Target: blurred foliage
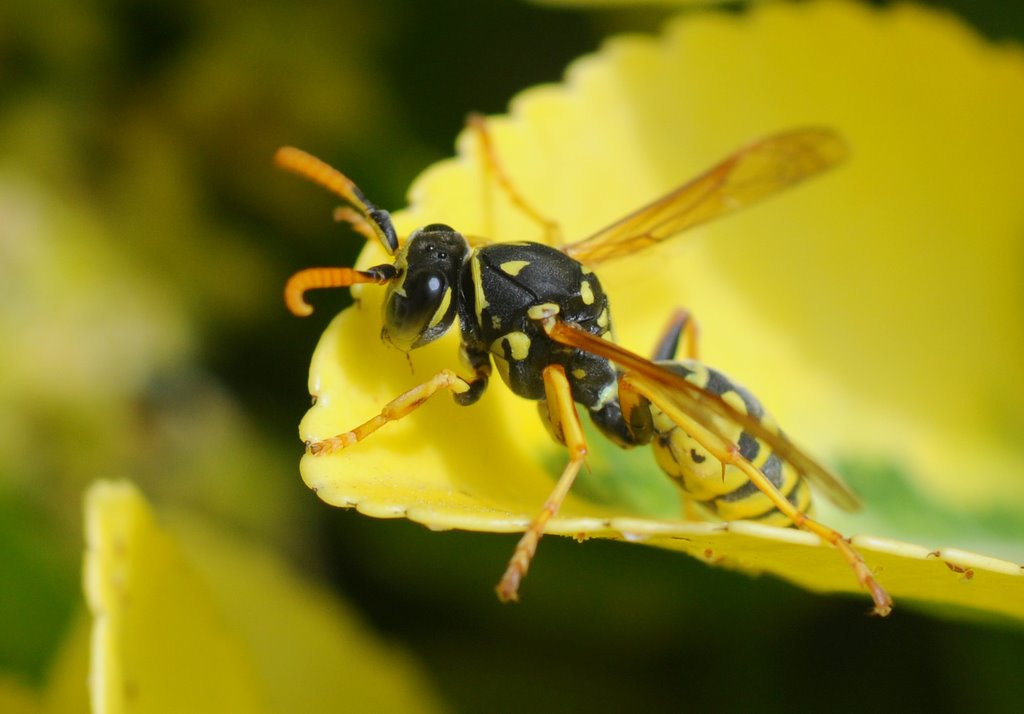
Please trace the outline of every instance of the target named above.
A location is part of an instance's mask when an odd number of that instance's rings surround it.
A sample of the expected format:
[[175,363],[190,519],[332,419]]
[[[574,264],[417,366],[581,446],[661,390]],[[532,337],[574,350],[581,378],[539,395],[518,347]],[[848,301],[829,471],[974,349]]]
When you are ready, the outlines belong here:
[[[320,262],[345,264],[360,246],[330,222],[322,196],[270,167],[269,157],[280,143],[304,146],[349,171],[381,206],[398,207],[414,174],[449,153],[466,111],[499,112],[516,90],[559,78],[565,65],[614,31],[655,30],[670,9],[565,10],[503,0],[470,6],[458,0],[284,3],[9,0],[0,7],[0,323],[5,345],[0,361],[0,672],[39,687],[80,607],[81,496],[95,478],[128,477],[162,508],[190,509],[281,550],[309,578],[322,578],[357,604],[371,624],[415,653],[456,710],[674,707],[779,710],[807,701],[829,701],[834,709],[964,710],[1011,711],[1016,702],[1010,683],[1024,648],[1024,633],[1010,625],[950,623],[904,612],[884,623],[865,619],[863,601],[814,597],[769,579],[752,580],[666,553],[595,542],[584,547],[552,538],[531,576],[529,599],[517,608],[500,608],[489,593],[515,538],[456,533],[434,534],[407,522],[381,522],[323,507],[298,479],[296,425],[307,404],[305,372],[320,329],[286,316],[279,289],[291,270]],[[940,2],[995,40],[1024,40],[1024,9],[998,0]],[[339,293],[317,303],[326,314],[348,301]]]

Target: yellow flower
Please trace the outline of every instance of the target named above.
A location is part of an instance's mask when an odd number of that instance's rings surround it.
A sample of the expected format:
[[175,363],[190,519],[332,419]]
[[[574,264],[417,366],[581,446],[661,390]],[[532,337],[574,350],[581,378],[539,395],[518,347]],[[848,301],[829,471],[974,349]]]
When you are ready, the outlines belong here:
[[[683,16],[657,38],[622,37],[573,65],[564,84],[532,88],[513,100],[510,115],[489,122],[503,165],[531,203],[557,220],[566,238],[583,237],[678,184],[751,139],[789,127],[824,125],[838,129],[853,155],[841,169],[748,211],[602,268],[600,276],[612,300],[618,342],[646,353],[667,315],[678,304],[694,310],[702,329],[703,358],[755,391],[798,443],[860,475],[855,485],[871,495],[864,517],[839,517],[822,502],[822,520],[859,533],[867,523],[881,536],[928,539],[926,547],[866,536],[853,540],[897,600],[926,600],[1024,616],[1024,579],[1019,565],[938,546],[986,547],[1021,560],[1021,529],[971,535],[947,514],[1024,506],[1021,453],[1024,349],[1019,248],[1024,222],[1017,195],[1024,158],[1024,58],[1018,48],[988,46],[950,17],[912,6],[877,12],[847,1],[761,7],[746,16]],[[443,396],[336,456],[303,458],[302,477],[325,501],[380,517],[407,517],[433,528],[519,531],[537,514],[566,458],[547,436],[531,405],[495,382],[478,405],[466,410]],[[839,558],[807,534],[746,524],[681,523],[677,495],[646,454],[621,457],[592,434],[591,472],[570,496],[547,532],[641,540],[754,570],[771,571],[816,590],[856,590],[856,582]],[[398,394],[458,361],[455,334],[406,356],[379,343],[381,289],[372,286],[353,289],[359,303],[333,320],[314,355],[309,385],[317,400],[300,427],[302,439],[326,438],[362,423]],[[539,230],[489,183],[471,134],[461,136],[457,158],[430,168],[412,187],[409,207],[394,217],[400,235],[431,221],[500,240],[539,239]],[[917,531],[884,498],[897,492],[927,492],[908,509],[935,516]],[[368,245],[359,267],[387,261],[377,245]]]

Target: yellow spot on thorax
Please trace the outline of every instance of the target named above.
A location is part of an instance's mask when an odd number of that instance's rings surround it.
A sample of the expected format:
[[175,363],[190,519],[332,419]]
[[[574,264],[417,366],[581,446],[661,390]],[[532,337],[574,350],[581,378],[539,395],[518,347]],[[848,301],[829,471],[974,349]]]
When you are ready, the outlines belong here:
[[482,283],[480,258],[475,253],[471,258],[471,275],[474,287],[475,305],[475,312],[478,323],[482,323],[482,312],[489,304],[485,296]]
[[407,246],[403,246],[396,258],[393,264],[398,274],[398,279],[389,283],[389,291],[393,292],[404,298],[408,297],[404,287],[405,280],[407,276],[408,261],[407,260]]
[[513,260],[501,263],[499,267],[501,270],[511,276],[517,276],[526,266],[530,264],[530,261],[522,260]]
[[589,281],[584,279],[580,284],[580,294],[584,304],[589,305],[593,304],[595,300],[595,297]]

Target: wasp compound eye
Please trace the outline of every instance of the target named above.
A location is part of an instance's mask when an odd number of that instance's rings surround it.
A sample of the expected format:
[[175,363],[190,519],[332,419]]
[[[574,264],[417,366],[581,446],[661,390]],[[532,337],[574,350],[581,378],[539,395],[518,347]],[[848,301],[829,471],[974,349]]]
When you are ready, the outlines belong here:
[[396,289],[389,291],[385,304],[385,322],[384,335],[389,342],[402,351],[408,351],[424,345],[443,335],[449,328],[454,320],[456,304],[452,297],[452,287],[443,274],[421,271],[406,277],[402,285],[403,294]]

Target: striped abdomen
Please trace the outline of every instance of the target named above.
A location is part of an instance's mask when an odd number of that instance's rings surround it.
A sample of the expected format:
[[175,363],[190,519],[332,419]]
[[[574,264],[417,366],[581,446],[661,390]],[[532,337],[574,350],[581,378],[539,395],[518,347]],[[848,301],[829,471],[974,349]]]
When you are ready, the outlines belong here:
[[[655,435],[651,442],[659,465],[683,490],[687,498],[701,505],[722,520],[754,520],[772,525],[792,525],[789,521],[741,471],[733,466],[725,467],[695,439],[658,410],[652,407]],[[792,504],[805,513],[809,509],[811,499],[809,485],[792,466],[778,457],[767,444],[746,432],[738,425],[721,421],[722,429],[738,447],[742,456],[762,472]],[[721,373],[693,360],[663,361],[658,364],[682,376],[687,380],[719,396],[736,409],[753,417],[772,432],[779,432],[778,425],[751,393]]]

